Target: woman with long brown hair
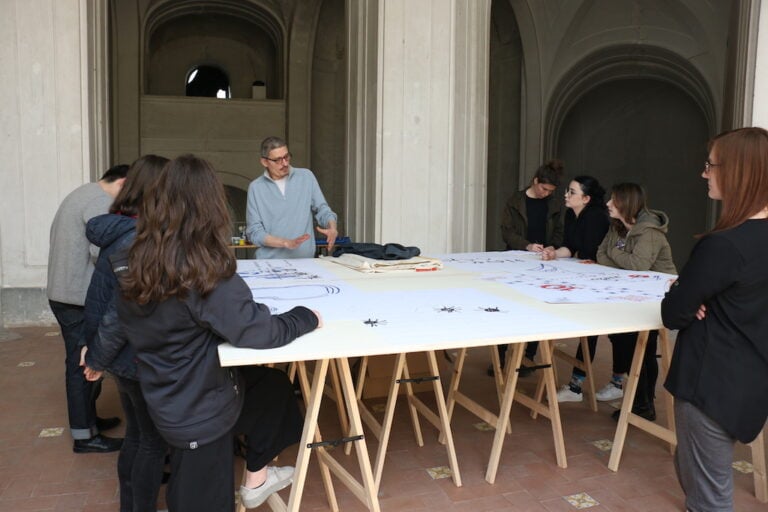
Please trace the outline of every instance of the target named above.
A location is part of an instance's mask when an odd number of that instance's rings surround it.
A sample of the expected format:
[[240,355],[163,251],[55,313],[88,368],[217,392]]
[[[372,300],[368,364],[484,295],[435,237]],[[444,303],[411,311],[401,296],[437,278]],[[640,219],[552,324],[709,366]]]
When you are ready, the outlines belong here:
[[140,385],[154,423],[172,449],[171,474],[167,497],[170,512],[230,511],[234,508],[233,433],[245,433],[247,478],[239,493],[247,509],[262,504],[270,494],[291,484],[293,467],[268,467],[268,463],[286,447],[299,441],[303,422],[290,382],[284,372],[262,366],[228,370],[219,365],[217,347],[225,341],[237,346],[263,349],[282,346],[322,325],[318,314],[301,306],[279,315],[271,315],[267,307],[253,302],[249,288],[236,273],[235,259],[228,246],[230,223],[223,187],[210,163],[188,154],[172,160],[164,167],[156,184],[146,195],[138,216],[136,238],[129,251],[112,257],[113,269],[118,276],[122,292],[116,303],[120,323],[136,353]]
[[[669,221],[665,212],[648,209],[645,190],[637,183],[620,183],[612,186],[611,197],[607,204],[612,225],[597,251],[597,263],[626,270],[651,271],[676,274],[670,246],[666,237]],[[656,418],[654,402],[658,370],[656,355],[658,330],[652,330],[649,334],[632,409],[633,413],[652,421]],[[630,369],[638,332],[609,334],[613,356],[613,374],[610,382],[595,394],[598,401],[610,401],[623,397],[623,384],[627,373]],[[620,411],[616,411],[613,419],[618,419]]]
[[87,380],[98,381],[106,369],[115,377],[126,424],[125,435],[118,459],[117,468],[120,490],[120,512],[154,512],[161,483],[167,446],[151,420],[136,376],[137,370],[134,350],[121,338],[104,339],[96,335],[100,323],[107,312],[114,318],[114,298],[117,282],[109,260],[111,255],[130,245],[135,236],[136,220],[145,193],[151,188],[168,159],[154,155],[143,155],[131,165],[125,182],[110,208],[109,213],[97,216],[89,220],[86,227],[87,239],[101,249],[88,290],[84,306],[85,320],[84,331],[87,349],[84,372]]
[[686,495],[686,508],[691,511],[733,510],[733,482],[732,467],[734,442],[751,443],[763,428],[768,417],[768,247],[768,131],[760,128],[744,128],[720,134],[711,141],[702,176],[708,183],[708,196],[722,204],[720,217],[713,230],[702,236],[693,249],[688,261],[662,302],[661,311],[664,325],[671,329],[679,329],[671,365],[665,386],[675,398],[675,415],[677,442],[675,461],[679,481]]

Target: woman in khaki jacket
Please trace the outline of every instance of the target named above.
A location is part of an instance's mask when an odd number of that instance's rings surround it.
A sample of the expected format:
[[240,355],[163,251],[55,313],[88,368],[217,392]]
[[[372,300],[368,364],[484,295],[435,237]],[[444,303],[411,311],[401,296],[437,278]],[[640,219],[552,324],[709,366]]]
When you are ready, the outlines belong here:
[[[671,249],[666,237],[669,219],[664,212],[647,209],[646,196],[642,187],[634,183],[619,183],[612,188],[611,199],[607,204],[612,226],[597,251],[597,263],[604,265],[628,270],[661,272],[672,274],[677,274],[672,257]],[[630,368],[638,332],[608,335],[613,347],[613,376],[610,382],[595,394],[598,401],[611,401],[623,397],[623,383]],[[652,421],[656,418],[654,403],[656,381],[658,376],[658,368],[656,357],[658,331],[650,331],[632,412]]]

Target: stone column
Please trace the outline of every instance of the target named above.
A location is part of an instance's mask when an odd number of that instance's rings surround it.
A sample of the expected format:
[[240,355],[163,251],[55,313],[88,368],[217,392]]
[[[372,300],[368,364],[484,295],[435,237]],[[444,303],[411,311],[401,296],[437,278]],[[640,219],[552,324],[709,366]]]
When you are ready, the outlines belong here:
[[0,82],[0,131],[0,231],[1,318],[4,325],[34,324],[52,320],[45,298],[45,290],[50,226],[59,203],[70,191],[92,178],[89,143],[88,52],[87,39],[88,0],[36,0],[28,1],[3,2],[3,14],[0,18],[0,59],[3,69],[3,78]]
[[[355,239],[364,234],[366,241],[393,242],[419,246],[426,253],[480,250],[484,248],[488,56],[490,0],[434,0],[415,2],[404,0],[379,0],[350,9],[351,48],[360,34],[377,41],[351,55],[350,101],[360,102],[351,106],[349,117],[351,151],[349,155],[351,172],[349,200]],[[374,51],[377,57],[375,86],[367,73]],[[373,94],[376,102],[376,135],[371,134]],[[376,18],[376,33],[371,33],[371,18]]]

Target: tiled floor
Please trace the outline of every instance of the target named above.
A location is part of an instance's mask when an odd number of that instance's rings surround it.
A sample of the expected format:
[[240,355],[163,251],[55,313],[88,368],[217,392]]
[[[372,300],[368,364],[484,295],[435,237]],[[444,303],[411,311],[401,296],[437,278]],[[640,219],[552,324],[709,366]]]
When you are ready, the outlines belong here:
[[[427,470],[447,464],[444,446],[437,443],[435,431],[423,421],[425,447],[418,448],[413,437],[407,412],[401,401],[398,406],[380,493],[381,508],[386,511],[574,511],[580,507],[598,511],[682,511],[682,496],[667,446],[648,435],[631,427],[618,473],[607,470],[609,452],[601,449],[601,441],[613,439],[615,424],[610,417],[613,407],[601,403],[599,413],[592,413],[584,403],[561,405],[569,468],[561,469],[556,466],[549,422],[542,418],[534,421],[519,404],[512,408],[513,433],[507,436],[495,485],[489,485],[483,478],[494,432],[477,429],[478,419],[458,407],[452,423],[463,486],[457,489],[450,478],[433,480]],[[73,455],[67,428],[63,373],[63,346],[56,328],[35,327],[0,331],[0,511],[118,511],[117,454]],[[496,400],[491,379],[484,374],[490,357],[486,348],[472,351],[461,389],[491,406]],[[736,511],[768,511],[768,506],[758,502],[753,495],[752,475],[735,471]],[[301,510],[329,510],[315,462],[311,464]],[[100,416],[121,415],[113,381],[106,381],[99,403]],[[596,363],[599,385],[607,379],[610,354],[607,342],[600,341]],[[335,485],[340,507],[345,512],[365,509],[349,491],[339,484]],[[327,404],[322,413],[322,426],[325,439],[336,437],[335,410]],[[338,448],[337,452],[346,467],[356,474],[354,457],[345,457]],[[747,448],[738,446],[736,460],[751,460]],[[522,379],[521,386],[532,389],[535,378]],[[367,436],[370,450],[377,446],[373,436]],[[285,454],[284,464],[290,464],[295,452]],[[569,370],[561,363],[559,373],[563,379]],[[52,429],[52,437],[40,435]]]

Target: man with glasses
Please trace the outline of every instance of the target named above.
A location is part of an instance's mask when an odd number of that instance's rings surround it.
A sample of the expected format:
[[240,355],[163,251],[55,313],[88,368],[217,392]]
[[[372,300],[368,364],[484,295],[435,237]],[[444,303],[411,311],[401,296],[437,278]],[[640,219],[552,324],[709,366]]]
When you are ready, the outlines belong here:
[[264,174],[249,184],[247,203],[247,225],[246,232],[248,239],[259,247],[256,253],[257,259],[304,258],[314,257],[316,248],[313,232],[313,213],[317,223],[317,231],[326,236],[328,243],[328,253],[331,254],[337,235],[337,216],[329,207],[314,175],[309,169],[295,168],[290,165],[291,156],[285,140],[271,135],[261,143],[260,161],[265,170]]

